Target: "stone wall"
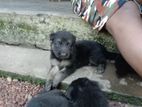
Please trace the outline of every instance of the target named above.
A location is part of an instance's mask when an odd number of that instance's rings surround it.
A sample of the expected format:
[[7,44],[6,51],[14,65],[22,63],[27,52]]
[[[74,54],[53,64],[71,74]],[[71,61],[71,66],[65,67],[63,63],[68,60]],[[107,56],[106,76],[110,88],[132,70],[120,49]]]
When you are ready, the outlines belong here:
[[0,17],[0,42],[9,44],[27,46],[35,46],[44,49],[49,49],[49,34],[53,32],[55,32],[59,30],[66,30],[72,32],[77,38],[78,39],[84,39],[95,40],[105,45],[111,50],[115,50],[115,47],[114,42],[111,36],[110,36],[106,33],[96,33],[95,30],[92,29],[89,24],[84,22],[81,18],[68,16],[46,15],[31,15],[33,16],[27,15],[7,14],[1,14]]

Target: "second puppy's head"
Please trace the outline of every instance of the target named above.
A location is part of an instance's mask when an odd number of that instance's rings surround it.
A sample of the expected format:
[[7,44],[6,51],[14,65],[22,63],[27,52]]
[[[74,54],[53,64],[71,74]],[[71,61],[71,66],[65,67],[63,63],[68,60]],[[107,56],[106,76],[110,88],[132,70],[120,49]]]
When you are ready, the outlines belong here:
[[77,107],[109,107],[107,99],[104,94],[99,87],[97,82],[90,80],[86,78],[80,78],[76,80],[75,80],[70,84],[68,89],[67,90],[66,94],[67,98],[71,100],[76,106],[77,104]]
[[65,31],[58,31],[58,32],[50,34],[51,46],[51,50],[55,56],[56,57],[59,59],[61,59],[61,60],[70,58],[74,50],[75,44],[76,39],[74,35],[69,32]]
[[97,82],[96,82],[84,77],[85,78],[80,78],[76,80],[73,81],[69,86],[67,90],[67,93],[66,93],[69,99],[73,99],[71,100],[75,101],[81,97],[82,97],[83,94],[86,98],[93,95],[93,94],[98,92],[99,91],[100,93],[100,89]]

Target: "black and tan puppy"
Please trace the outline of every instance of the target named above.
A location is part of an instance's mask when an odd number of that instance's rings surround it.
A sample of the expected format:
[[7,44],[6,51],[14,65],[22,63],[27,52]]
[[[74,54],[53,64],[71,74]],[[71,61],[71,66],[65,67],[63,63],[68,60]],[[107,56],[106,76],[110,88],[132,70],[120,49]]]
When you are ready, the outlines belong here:
[[68,89],[67,89],[66,93],[63,93],[62,91],[55,89],[50,91],[46,91],[43,93],[41,93],[34,97],[28,102],[26,107],[108,107],[108,103],[106,98],[96,82],[94,81],[92,81],[86,78],[80,78],[76,80],[75,80],[70,84]]
[[103,46],[98,43],[97,43],[94,41],[84,41],[86,40],[76,42],[76,39],[74,35],[69,32],[65,31],[59,31],[55,33],[53,33],[50,35],[51,45],[51,68],[48,75],[47,79],[46,88],[48,90],[50,90],[51,87],[57,87],[59,83],[69,75],[75,71],[76,69],[86,65],[90,65],[95,66],[97,67],[97,71],[101,73],[104,72],[106,65],[106,59],[111,59],[112,56],[113,58],[113,54],[110,53],[106,51],[106,50]]
[[67,90],[67,97],[72,101],[75,106],[76,107],[109,107],[107,100],[104,94],[99,87],[97,82],[89,80],[90,79],[84,78],[80,78],[72,82]]

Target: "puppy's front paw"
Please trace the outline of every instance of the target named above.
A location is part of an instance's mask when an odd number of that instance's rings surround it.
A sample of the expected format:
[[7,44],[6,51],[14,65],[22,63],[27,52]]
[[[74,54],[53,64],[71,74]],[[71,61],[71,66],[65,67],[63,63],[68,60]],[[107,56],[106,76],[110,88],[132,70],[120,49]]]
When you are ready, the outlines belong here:
[[46,80],[45,90],[48,91],[52,90],[53,81],[51,80],[47,81]]
[[59,86],[60,82],[61,81],[55,80],[53,80],[52,88],[57,88]]

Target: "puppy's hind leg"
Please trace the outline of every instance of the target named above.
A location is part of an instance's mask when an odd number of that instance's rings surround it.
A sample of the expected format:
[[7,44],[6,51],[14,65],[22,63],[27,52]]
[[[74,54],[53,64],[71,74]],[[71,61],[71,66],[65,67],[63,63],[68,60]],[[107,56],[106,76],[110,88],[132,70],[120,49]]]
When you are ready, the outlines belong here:
[[102,52],[98,50],[95,50],[90,53],[89,62],[90,65],[98,67],[97,68],[97,73],[101,73],[105,72],[106,64],[106,59]]
[[101,64],[96,64],[95,61],[94,63],[92,59],[89,64],[89,65],[97,67],[96,68],[97,73],[99,73],[100,74],[105,72],[106,66],[106,62],[105,60],[102,64],[100,63]]

